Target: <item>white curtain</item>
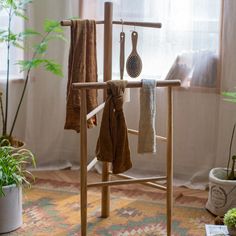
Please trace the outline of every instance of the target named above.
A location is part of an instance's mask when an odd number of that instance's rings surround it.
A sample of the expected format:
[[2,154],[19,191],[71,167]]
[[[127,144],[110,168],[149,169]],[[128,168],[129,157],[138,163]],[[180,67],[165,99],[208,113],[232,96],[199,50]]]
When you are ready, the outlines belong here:
[[[216,165],[225,166],[229,139],[233,121],[235,116],[234,108],[230,105],[222,104],[219,94],[209,91],[196,91],[183,89],[174,91],[174,170],[177,184],[182,184],[194,187],[201,187],[206,183],[209,169]],[[39,166],[58,168],[77,163],[79,159],[79,135],[72,131],[64,131],[65,107],[67,72],[68,44],[60,43],[55,43],[50,47],[49,56],[53,57],[63,64],[65,75],[63,79],[56,78],[41,70],[34,71],[29,88],[25,114],[27,118],[25,136],[28,146],[35,152]],[[170,57],[170,52],[177,47],[177,42],[182,43],[182,33],[173,31],[172,33],[177,33],[176,44],[171,45],[168,39],[175,37],[165,30],[165,21],[161,20],[169,11],[174,15],[182,15],[179,11],[174,11],[174,7],[171,3],[183,1],[168,1],[114,1],[114,18],[118,20],[157,21],[163,23],[163,29],[143,29],[135,27],[139,34],[138,49],[144,64],[143,74],[146,78],[151,77],[159,78],[164,76],[175,57],[183,49],[176,51],[174,56]],[[235,68],[234,63],[236,54],[233,46],[236,32],[231,23],[235,21],[236,4],[235,0],[225,0],[225,25],[223,33],[223,45],[224,51],[222,68],[223,66],[222,86],[223,90],[235,86]],[[59,20],[78,15],[77,1],[55,0],[41,0],[34,3],[30,12],[33,21],[29,21],[38,30],[42,29],[42,21],[46,18]],[[157,147],[158,151],[157,155],[137,155],[137,137],[130,135],[130,145],[134,167],[133,174],[140,175],[152,175],[163,172],[165,161],[163,157],[165,153],[165,144],[159,143]],[[129,128],[137,129],[139,114],[139,90],[132,90],[130,103],[125,104],[125,114]],[[165,114],[166,110],[166,94],[163,89],[157,89],[157,133],[165,136],[166,118]],[[91,18],[103,19],[103,1],[87,0],[84,6],[84,17]],[[119,50],[119,34],[122,26],[114,26],[113,52],[113,64],[114,78],[119,77]],[[189,1],[184,10],[185,16],[189,11],[190,2],[201,2],[198,7],[190,8],[202,13],[202,19],[211,13],[198,9],[205,4],[212,4],[206,8],[210,10],[218,9],[218,1]],[[99,127],[89,131],[88,143],[89,149],[89,157],[93,159]],[[98,28],[98,49],[99,71],[102,75],[103,34],[101,24]],[[209,49],[218,52],[218,32],[209,34],[202,42],[209,42]],[[125,27],[126,39],[126,57],[128,56],[131,46],[129,40],[130,31],[134,27]],[[219,23],[213,22],[200,27],[203,30],[211,26],[214,32],[217,28]],[[153,55],[154,51],[162,54],[166,51],[166,57],[157,58]],[[155,14],[154,7],[149,2],[157,5],[158,14]],[[199,39],[195,42],[192,38],[189,42],[198,45]],[[69,29],[65,28],[68,40],[69,38]],[[126,6],[131,3],[135,5],[130,9]],[[141,13],[148,8],[148,14]],[[155,35],[161,36],[155,42]],[[204,49],[201,43],[197,49]],[[186,23],[183,19],[177,24]],[[157,18],[150,18],[150,13]],[[146,2],[140,7],[141,2]],[[216,15],[211,15],[214,20]]]
[[[55,41],[49,45],[49,49],[47,57],[54,60],[63,65],[64,78],[60,78],[56,77],[42,69],[38,69],[31,74],[31,80],[29,84],[27,102],[26,107],[27,111],[26,118],[26,129],[25,140],[27,144],[32,150],[36,156],[38,168],[64,168],[70,166],[79,162],[79,135],[74,131],[64,130],[66,105],[67,66],[70,40],[70,27],[64,27],[65,35],[68,40],[67,43],[60,41]],[[42,32],[43,28],[43,23],[45,19],[49,19],[61,21],[78,15],[78,0],[42,0],[38,1],[36,0],[31,6],[29,13],[30,17],[29,26]]]
[[[209,64],[214,64],[212,59],[218,58],[219,45],[221,1],[209,0],[183,0],[179,1],[171,0],[156,0],[150,1],[141,0],[127,1],[113,0],[113,18],[117,20],[132,21],[161,22],[164,26],[160,29],[155,29],[123,26],[123,30],[126,34],[126,59],[131,51],[131,31],[135,30],[139,33],[138,50],[143,62],[143,70],[139,78],[150,78],[161,79],[165,78],[177,56],[182,60],[186,60],[186,55],[191,58],[184,64],[194,64],[195,72],[190,65],[191,77],[194,81],[188,82],[184,85],[203,85],[207,87],[214,87],[216,83],[216,67],[209,70]],[[176,183],[196,188],[202,188],[206,182],[209,169],[214,165],[216,158],[219,104],[219,96],[216,92],[197,90],[177,90],[174,94],[174,163]],[[165,144],[158,143],[157,155],[137,155],[137,137],[130,135],[129,138],[134,168],[130,172],[135,175],[153,175],[157,173],[162,174],[165,169]],[[156,125],[158,135],[166,136],[166,91],[162,89],[157,89],[157,120]],[[139,91],[132,89],[131,94],[131,102],[125,105],[127,123],[130,128],[137,129],[139,118]],[[103,19],[103,9],[104,1],[86,0],[84,6],[84,14],[85,18]],[[113,79],[119,78],[119,36],[122,26],[114,26],[113,35]],[[98,26],[99,39],[98,44],[100,68],[100,73],[102,76],[102,69],[103,31],[102,26]],[[209,79],[206,83],[202,82],[210,73]],[[174,68],[173,79],[176,75],[176,69]],[[204,71],[204,67],[208,69],[206,74]],[[125,73],[125,79],[129,79]],[[208,84],[211,79],[215,80]]]
[[[138,52],[142,58],[143,66],[143,70],[140,76],[151,77],[156,79],[160,78],[164,79],[176,57],[185,51],[194,55],[193,52],[205,52],[203,56],[208,57],[212,54],[218,54],[219,44],[220,18],[221,0],[137,0],[129,1],[113,0],[113,18],[116,20],[156,22],[162,22],[162,29],[157,29],[149,28],[124,26],[123,29],[126,35],[126,58],[131,51],[131,31],[135,29],[138,33]],[[84,17],[87,18],[103,19],[103,8],[105,0],[86,0],[84,3]],[[119,35],[122,29],[122,26],[114,26],[113,34],[113,76],[119,76]],[[100,41],[98,42],[99,60],[102,64],[102,55],[103,41],[102,37],[103,31],[103,26],[98,26],[98,32]],[[190,58],[192,59],[198,56]]]
[[[16,64],[18,60],[23,60],[24,55],[24,51],[21,49],[11,46],[10,55],[10,66],[11,70],[10,71],[10,79],[22,79],[23,75],[20,71],[19,65]],[[7,58],[7,47],[6,43],[2,42],[0,42],[0,52],[1,56],[0,65],[0,80],[3,79],[5,83],[6,78]],[[24,20],[19,17],[15,16],[12,18],[11,29],[13,33],[18,33],[22,31],[23,31],[24,25]],[[0,9],[0,30],[5,30],[7,29],[8,21],[8,14],[5,9]]]

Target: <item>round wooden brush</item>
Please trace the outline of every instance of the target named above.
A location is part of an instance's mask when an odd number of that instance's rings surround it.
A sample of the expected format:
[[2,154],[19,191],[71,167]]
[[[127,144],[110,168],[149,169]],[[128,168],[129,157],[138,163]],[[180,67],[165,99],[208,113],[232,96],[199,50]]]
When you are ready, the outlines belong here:
[[142,61],[140,57],[137,52],[137,47],[138,33],[135,31],[133,31],[131,35],[132,43],[132,49],[131,53],[128,58],[126,64],[126,68],[127,72],[130,77],[135,78],[139,76],[142,70]]

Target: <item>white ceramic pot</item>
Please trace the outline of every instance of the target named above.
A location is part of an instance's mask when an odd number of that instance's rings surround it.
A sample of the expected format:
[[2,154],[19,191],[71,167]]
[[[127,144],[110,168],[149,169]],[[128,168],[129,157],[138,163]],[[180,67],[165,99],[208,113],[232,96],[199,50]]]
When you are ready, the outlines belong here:
[[226,168],[215,168],[210,171],[209,176],[209,191],[208,200],[206,204],[206,207],[209,211],[218,216],[224,216],[225,213],[230,209],[236,207],[236,181],[234,180],[227,180],[227,173]]
[[17,229],[18,228],[22,225],[22,189],[21,187],[17,187],[14,185],[9,185],[11,186],[7,186],[3,187],[3,190],[6,196],[0,197],[0,233],[5,233],[10,232]]

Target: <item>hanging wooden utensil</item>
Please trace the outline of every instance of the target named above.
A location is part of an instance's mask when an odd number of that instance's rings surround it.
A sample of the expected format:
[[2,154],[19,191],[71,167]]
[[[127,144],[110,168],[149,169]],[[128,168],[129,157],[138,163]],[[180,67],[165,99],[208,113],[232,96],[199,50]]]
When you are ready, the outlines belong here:
[[133,31],[131,35],[132,43],[132,49],[131,53],[128,58],[126,64],[126,68],[127,72],[130,77],[135,78],[139,76],[142,70],[142,61],[140,57],[137,52],[137,47],[138,33],[135,31]]
[[124,72],[124,68],[125,52],[125,33],[122,31],[120,34],[120,79],[123,80]]

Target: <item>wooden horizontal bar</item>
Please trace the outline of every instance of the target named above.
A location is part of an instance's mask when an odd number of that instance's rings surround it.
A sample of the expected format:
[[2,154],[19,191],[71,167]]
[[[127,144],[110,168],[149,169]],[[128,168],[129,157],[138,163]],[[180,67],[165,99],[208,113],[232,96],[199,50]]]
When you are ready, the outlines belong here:
[[111,23],[116,24],[122,25],[137,26],[143,27],[156,28],[161,28],[162,26],[162,24],[161,23],[149,22],[138,22],[122,21],[114,21]]
[[[116,24],[122,25],[137,26],[142,27],[157,28],[161,28],[162,26],[162,24],[161,23],[149,22],[138,22],[122,21],[114,21],[111,23]],[[71,20],[63,20],[60,22],[61,26],[71,26]],[[104,21],[96,21],[96,24],[104,24]]]
[[[72,20],[63,20],[60,22],[61,26],[71,26],[71,24]],[[96,24],[104,24],[104,21],[96,21]]]
[[87,187],[96,187],[101,186],[99,187],[108,186],[120,185],[127,184],[133,184],[137,183],[148,182],[160,180],[160,177],[153,177],[149,178],[144,178],[134,179],[116,180],[111,181],[97,182],[88,184]]
[[[128,129],[128,133],[136,135],[139,135],[139,131],[131,129]],[[160,140],[166,142],[167,142],[167,138],[165,137],[160,136],[156,135],[155,136],[157,140]]]
[[[106,89],[108,86],[106,82],[87,82],[83,83],[74,83],[71,85],[75,88],[84,89]],[[178,87],[181,85],[181,81],[179,80],[157,80],[156,85],[156,87]],[[140,81],[128,81],[126,88],[138,88],[142,87],[142,82]]]
[[89,120],[91,118],[104,108],[105,104],[105,102],[103,103],[98,106],[88,114],[87,113],[86,119]]
[[[140,184],[154,188],[164,191],[166,191],[167,188],[164,186],[159,184],[148,182],[142,182],[144,183],[140,183]],[[111,174],[111,175],[125,179],[135,179],[134,177],[123,174],[114,174],[110,171],[109,170],[109,174]],[[165,180],[168,178],[165,176],[163,177],[158,177],[161,178],[157,181]]]

